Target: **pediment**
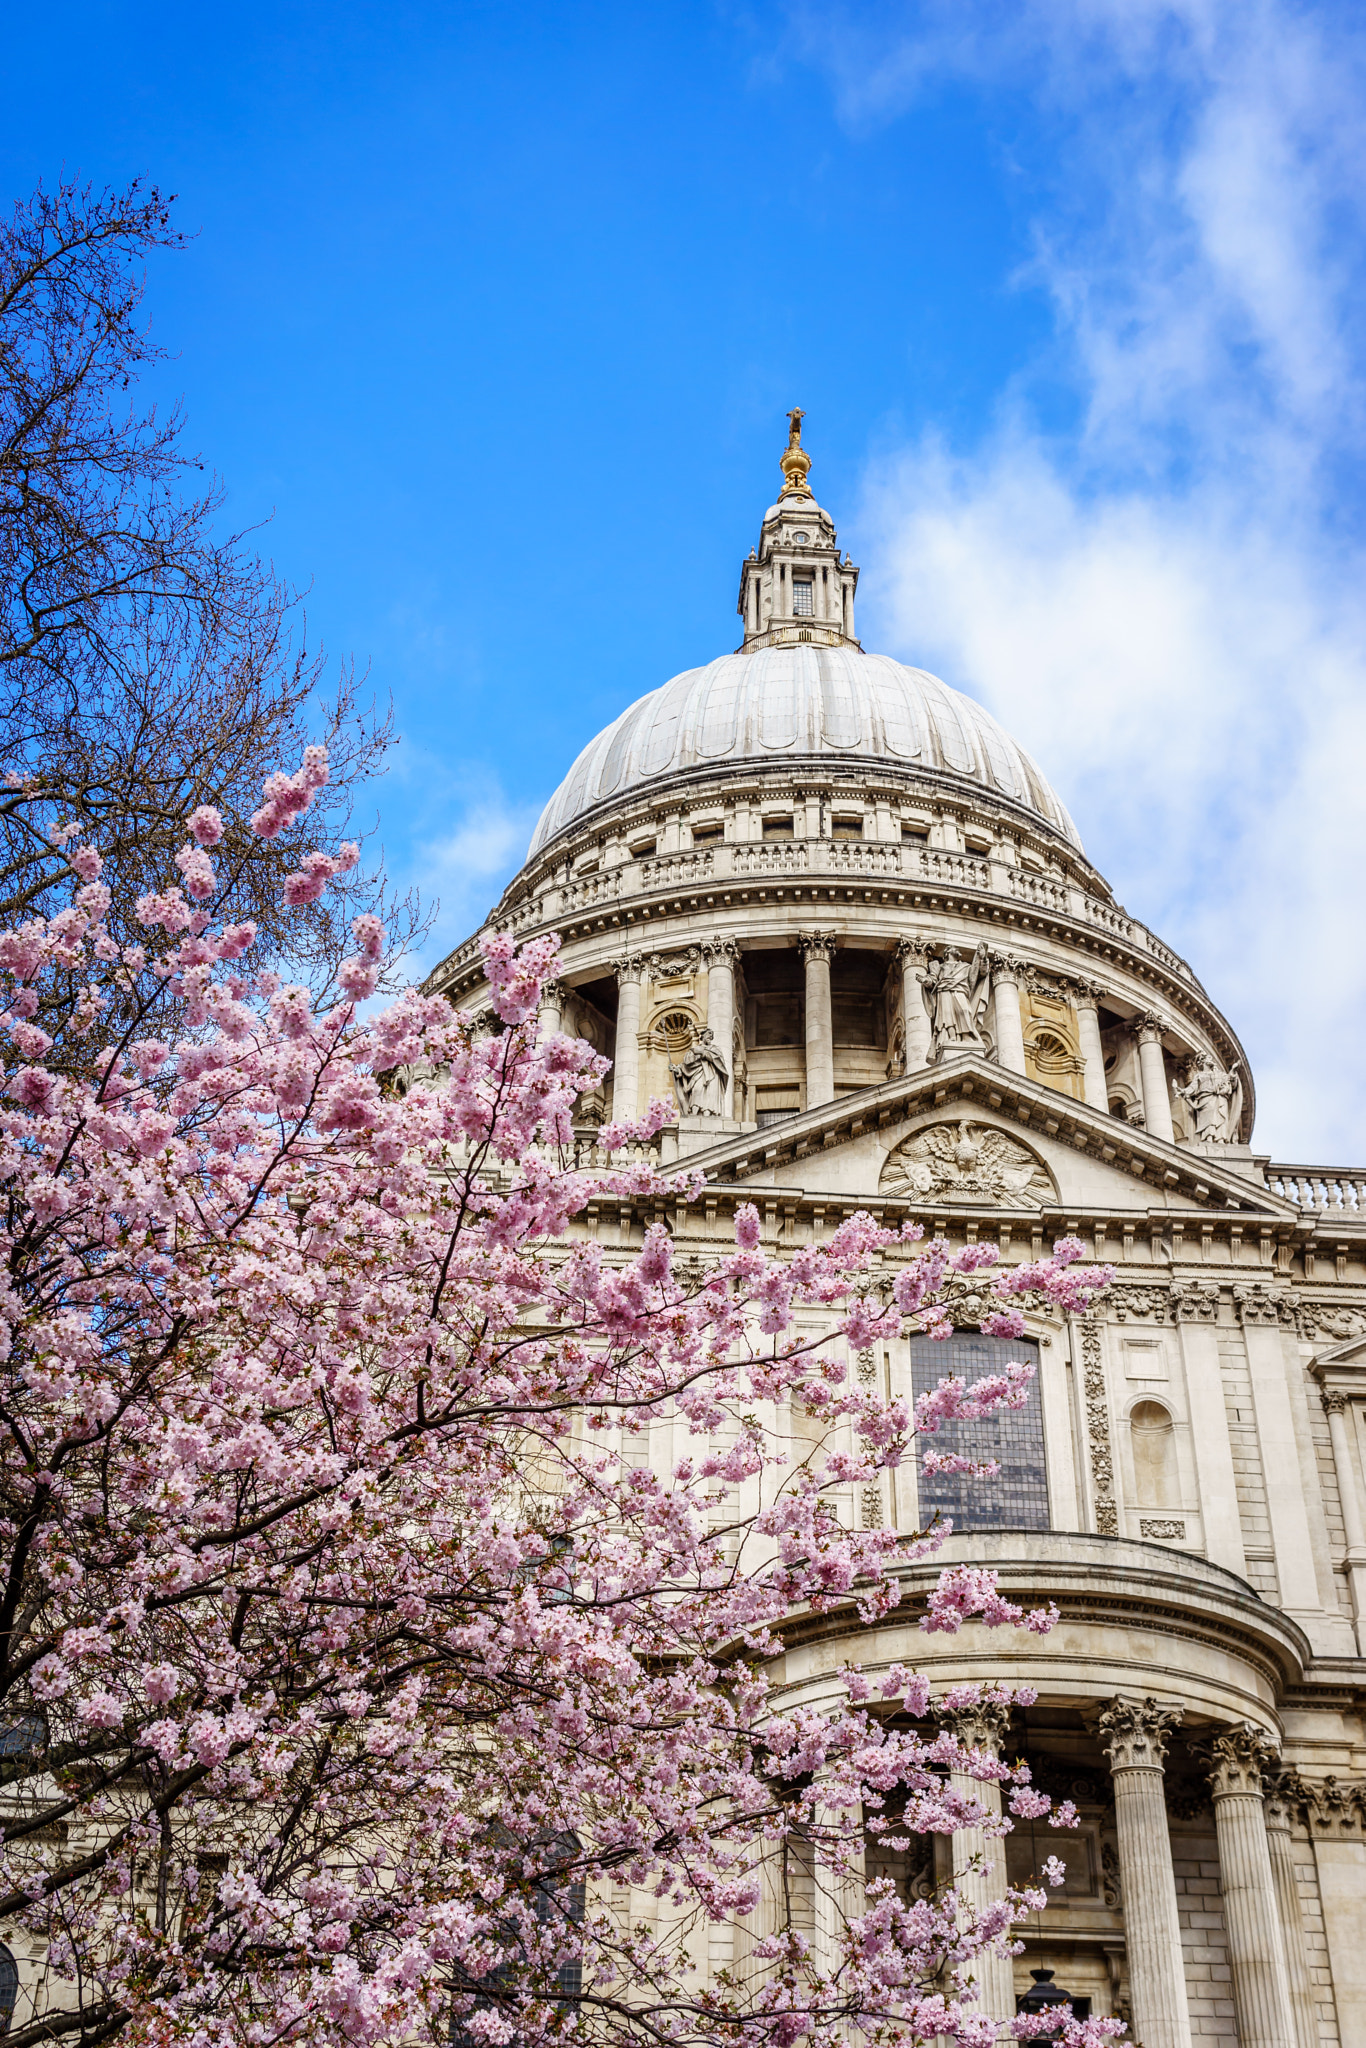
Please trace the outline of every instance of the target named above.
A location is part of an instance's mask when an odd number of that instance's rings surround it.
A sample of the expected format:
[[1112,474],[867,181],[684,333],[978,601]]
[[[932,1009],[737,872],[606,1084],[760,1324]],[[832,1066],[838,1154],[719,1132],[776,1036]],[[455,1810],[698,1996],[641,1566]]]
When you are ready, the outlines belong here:
[[686,1160],[716,1182],[802,1190],[919,1211],[1006,1213],[1068,1208],[1124,1211],[1235,1209],[1294,1220],[1295,1205],[1201,1153],[1189,1152],[1042,1085],[975,1057],[905,1075],[755,1131],[732,1135]]
[[1316,1307],[1316,1320],[1319,1330],[1332,1332],[1335,1321],[1350,1332],[1343,1340],[1317,1351],[1311,1363],[1311,1370],[1327,1385],[1366,1381],[1366,1308],[1346,1306],[1330,1310]]

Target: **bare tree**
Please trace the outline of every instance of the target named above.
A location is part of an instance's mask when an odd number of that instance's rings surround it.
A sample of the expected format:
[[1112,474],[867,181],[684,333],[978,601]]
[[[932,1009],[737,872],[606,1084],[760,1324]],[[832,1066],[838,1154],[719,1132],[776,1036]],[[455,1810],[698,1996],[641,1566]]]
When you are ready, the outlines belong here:
[[[348,942],[348,921],[359,909],[378,909],[391,927],[391,958],[408,948],[422,929],[416,901],[386,902],[383,875],[365,863],[319,903],[287,907],[279,884],[313,848],[337,844],[360,786],[379,766],[393,741],[391,718],[362,703],[350,671],[324,691],[321,656],[307,648],[300,602],[242,535],[220,531],[221,488],[182,445],[182,418],[139,403],[138,377],[162,357],[141,316],[146,255],[184,245],[161,195],[137,181],[118,193],[68,183],[20,204],[0,230],[0,775],[0,925],[50,912],[68,897],[70,874],[55,833],[69,823],[98,846],[114,900],[109,929],[129,943],[145,938],[134,908],[142,893],[166,887],[189,810],[212,803],[224,817],[217,916],[257,922],[257,964],[278,964],[322,994]],[[259,840],[247,827],[268,772],[295,764],[308,741],[329,747],[331,785],[309,813],[275,841]],[[43,1021],[60,1028],[75,986]]]

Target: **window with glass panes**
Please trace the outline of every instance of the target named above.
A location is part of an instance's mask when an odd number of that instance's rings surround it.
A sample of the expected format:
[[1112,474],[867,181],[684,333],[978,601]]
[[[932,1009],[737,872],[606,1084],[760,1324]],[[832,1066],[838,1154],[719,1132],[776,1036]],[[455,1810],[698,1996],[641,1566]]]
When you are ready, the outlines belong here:
[[813,580],[794,577],[792,584],[793,612],[795,616],[813,616]]
[[[955,1529],[1047,1529],[1050,1525],[1041,1401],[1037,1373],[1020,1408],[1002,1407],[983,1419],[946,1422],[923,1444],[979,1460],[996,1460],[1001,1470],[991,1479],[956,1473],[917,1474],[922,1527],[936,1512],[952,1519]],[[1034,1342],[990,1338],[976,1331],[960,1331],[941,1343],[922,1336],[911,1340],[912,1385],[917,1398],[951,1375],[971,1382],[1019,1360],[1038,1365],[1038,1347]]]

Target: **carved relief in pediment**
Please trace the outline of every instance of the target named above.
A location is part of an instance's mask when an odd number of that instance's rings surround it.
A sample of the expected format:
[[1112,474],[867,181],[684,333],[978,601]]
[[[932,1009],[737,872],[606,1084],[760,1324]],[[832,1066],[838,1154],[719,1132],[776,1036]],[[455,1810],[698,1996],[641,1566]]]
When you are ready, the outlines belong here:
[[880,1177],[880,1194],[916,1201],[1036,1210],[1058,1198],[1056,1184],[1040,1158],[1017,1138],[997,1128],[964,1118],[930,1125],[902,1142],[887,1158]]

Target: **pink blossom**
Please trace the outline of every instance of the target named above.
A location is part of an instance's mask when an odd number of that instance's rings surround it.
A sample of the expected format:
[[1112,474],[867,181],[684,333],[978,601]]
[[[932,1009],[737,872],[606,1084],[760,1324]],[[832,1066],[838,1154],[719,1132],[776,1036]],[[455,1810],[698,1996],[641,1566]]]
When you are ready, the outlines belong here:
[[[499,2005],[466,2016],[475,2038],[537,2041],[560,1969],[605,1965],[597,1918],[543,1911],[563,1879],[599,1898],[624,1881],[698,1928],[755,1910],[763,1853],[801,1826],[822,1883],[844,1886],[869,1822],[900,1838],[1048,1813],[1022,1767],[978,1755],[969,1774],[1003,1787],[1003,1820],[944,1781],[961,1751],[929,1727],[929,1683],[906,1666],[850,1668],[841,1703],[774,1702],[770,1673],[791,1611],[854,1610],[872,1642],[900,1596],[897,1532],[848,1528],[835,1489],[865,1483],[910,1455],[914,1432],[1026,1399],[1030,1368],[1010,1361],[970,1386],[951,1378],[912,1409],[851,1371],[849,1344],[946,1325],[945,1279],[989,1265],[858,1213],[813,1244],[763,1243],[758,1209],[740,1204],[734,1249],[701,1268],[675,1258],[675,1218],[703,1186],[695,1172],[660,1173],[645,1148],[675,1113],[667,1099],[601,1133],[613,1164],[590,1172],[575,1160],[574,1115],[608,1068],[593,1048],[535,1025],[557,945],[488,935],[483,956],[504,1030],[480,1035],[443,998],[411,989],[368,1021],[247,968],[251,926],[224,928],[173,888],[144,897],[140,915],[170,935],[161,952],[112,944],[94,899],[0,936],[0,966],[16,980],[7,1029],[23,1066],[7,1080],[11,1192],[0,1336],[12,1350],[11,1423],[39,1453],[15,1458],[10,1515],[39,1513],[21,1576],[13,1705],[46,1731],[21,1790],[26,1806],[58,1796],[75,1840],[120,1840],[96,1882],[57,1875],[40,1836],[4,1844],[25,1925],[69,1985],[136,1986],[141,2033],[224,2048],[223,2012],[249,2013],[260,2038],[387,2048],[445,2023],[452,1987],[499,1975]],[[961,1927],[953,1896],[906,1902],[875,1882],[826,1955],[797,1931],[764,1934],[725,2025],[738,2043],[991,2038],[993,2024],[958,1986],[985,1942],[1008,1943],[1042,1894],[1021,1888]],[[88,1016],[145,975],[160,997],[126,1029],[127,1048],[54,1069],[33,1015],[74,987]],[[646,1995],[663,2043],[696,2030],[696,1990],[671,1946],[631,1933],[613,1951],[614,1997]],[[954,1565],[930,1597],[925,1627],[1050,1626],[1055,1609],[1023,1615],[984,1569]],[[1069,1254],[993,1280],[1002,1318],[1084,1297],[1104,1276]],[[317,751],[268,785],[256,828],[275,838],[307,812],[328,772]],[[130,1903],[157,1854],[169,1798],[168,1926],[155,1934]],[[386,935],[367,912],[340,979],[350,995],[372,994]],[[771,1418],[795,1414],[826,1444],[795,1464]],[[209,1880],[181,1850],[197,1841],[232,1842],[230,1868]],[[196,812],[179,870],[192,895],[209,839]],[[347,850],[299,862],[308,884],[348,869]],[[618,1241],[617,1213],[649,1218],[642,1245]],[[44,1753],[76,1759],[53,1793]],[[668,1458],[646,1457],[653,1431],[668,1432]]]
[[189,815],[187,823],[190,833],[199,846],[207,848],[220,843],[224,833],[223,821],[218,810],[211,805],[201,804]]

